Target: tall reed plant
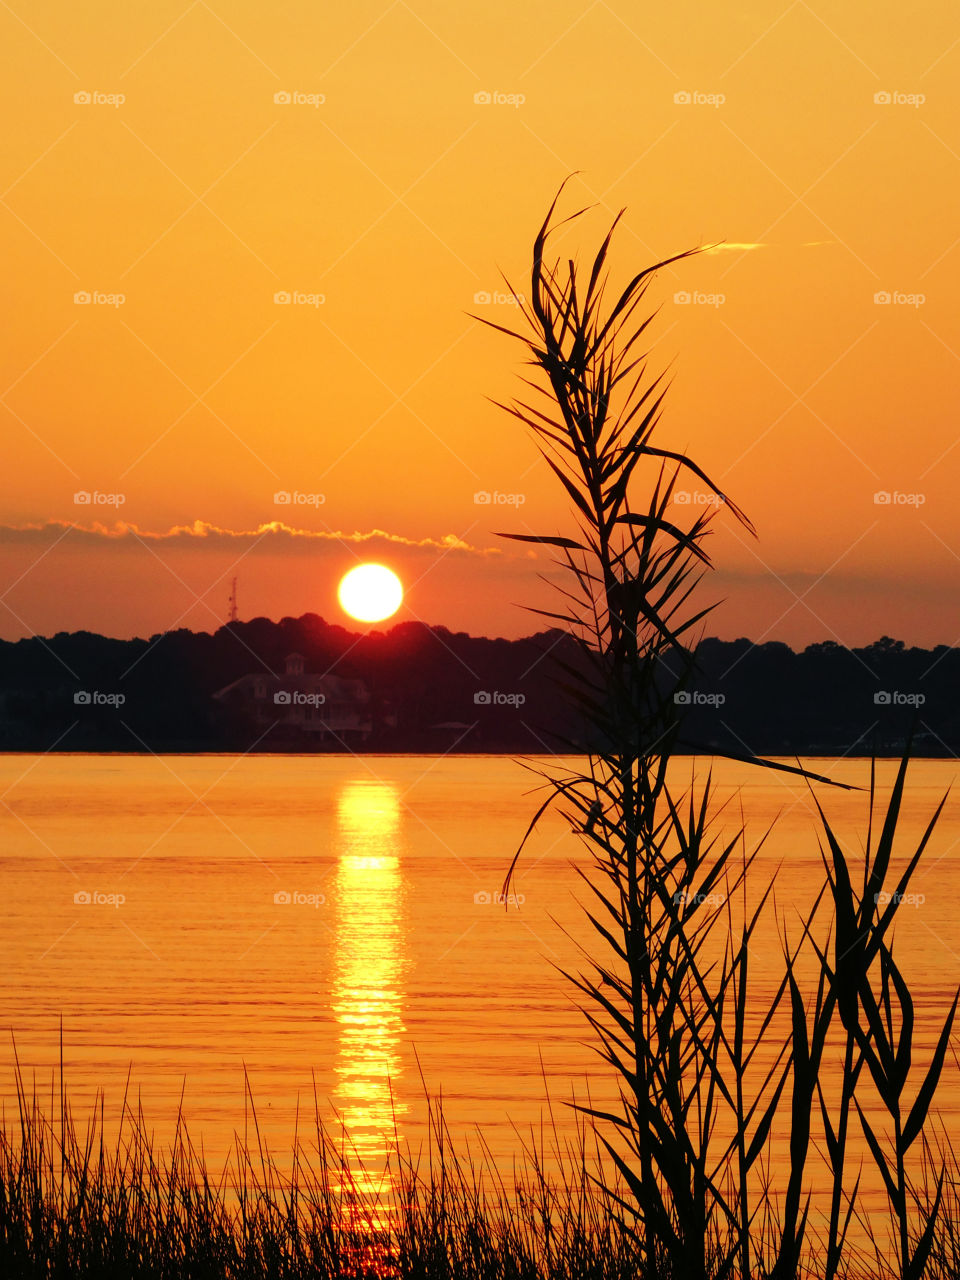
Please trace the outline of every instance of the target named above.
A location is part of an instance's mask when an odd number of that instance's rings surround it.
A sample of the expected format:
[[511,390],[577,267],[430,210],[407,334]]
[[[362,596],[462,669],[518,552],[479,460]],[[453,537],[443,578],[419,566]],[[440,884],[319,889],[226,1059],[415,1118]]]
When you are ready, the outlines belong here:
[[[491,325],[523,343],[532,370],[524,397],[502,407],[528,429],[571,506],[576,534],[507,531],[500,536],[549,548],[564,573],[557,608],[539,611],[575,638],[580,659],[559,663],[558,685],[582,716],[582,739],[592,747],[584,765],[567,771],[532,764],[547,790],[509,869],[506,889],[527,838],[547,809],[558,806],[592,851],[591,868],[580,872],[590,899],[587,914],[601,945],[583,972],[569,974],[604,1058],[620,1082],[620,1110],[586,1109],[629,1196],[620,1205],[647,1273],[703,1280],[708,1276],[797,1275],[822,1245],[824,1275],[836,1275],[859,1204],[848,1157],[851,1125],[856,1120],[881,1173],[896,1229],[896,1275],[919,1277],[930,1252],[945,1184],[943,1162],[922,1194],[909,1180],[906,1156],[924,1132],[933,1091],[943,1069],[956,1005],[950,1011],[911,1105],[903,1098],[913,1058],[914,1005],[893,954],[892,924],[939,809],[884,912],[877,908],[891,861],[906,767],[904,761],[874,850],[868,837],[863,892],[855,894],[840,843],[824,817],[825,873],[821,892],[792,940],[784,928],[782,976],[764,1009],[750,1003],[752,946],[772,885],[751,906],[747,888],[763,838],[748,851],[743,826],[722,830],[711,776],[680,795],[667,777],[678,754],[698,750],[684,728],[697,668],[697,642],[711,608],[697,590],[712,564],[704,543],[720,510],[753,536],[751,521],[687,452],[662,445],[657,434],[666,390],[664,373],[650,370],[650,286],[659,272],[698,251],[690,249],[649,266],[613,290],[606,265],[618,216],[588,267],[548,257],[548,242],[571,218],[555,217],[562,187],[534,241],[529,296],[518,293],[525,329]],[[828,1224],[815,1243],[810,1236],[812,1114],[820,1113],[831,1190]],[[787,1116],[789,1161],[785,1186],[772,1186],[767,1175],[773,1141]],[[862,1104],[866,1080],[872,1082],[890,1122],[886,1147]],[[827,1100],[825,1060],[840,1039],[843,1092]],[[737,758],[802,776],[809,785],[830,781],[807,770],[742,754]],[[800,952],[813,957],[819,977],[812,996],[800,986]],[[697,484],[704,501],[696,507],[674,503],[680,484]],[[870,814],[878,798],[871,778]],[[684,524],[678,511],[698,513]]]

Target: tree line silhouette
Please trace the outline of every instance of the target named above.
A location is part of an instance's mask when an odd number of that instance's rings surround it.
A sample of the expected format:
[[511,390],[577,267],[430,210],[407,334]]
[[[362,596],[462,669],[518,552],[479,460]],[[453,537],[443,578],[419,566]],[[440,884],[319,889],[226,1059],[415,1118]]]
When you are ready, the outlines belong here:
[[[376,751],[559,752],[590,747],[590,738],[570,700],[557,695],[563,666],[577,668],[583,657],[567,633],[552,629],[519,640],[489,639],[411,621],[359,635],[310,613],[301,617],[231,623],[211,634],[180,629],[144,639],[119,640],[85,632],[0,642],[0,749],[11,751],[143,751],[306,750],[310,742],[253,728],[242,708],[225,705],[213,695],[244,674],[282,675],[288,654],[303,654],[306,672],[362,679],[369,690],[370,732],[362,749]],[[797,652],[781,642],[702,640],[685,696],[684,738],[698,747],[768,754],[898,754],[912,725],[916,753],[938,756],[960,753],[960,650],[943,645],[928,651],[886,637],[854,649],[827,640]]]

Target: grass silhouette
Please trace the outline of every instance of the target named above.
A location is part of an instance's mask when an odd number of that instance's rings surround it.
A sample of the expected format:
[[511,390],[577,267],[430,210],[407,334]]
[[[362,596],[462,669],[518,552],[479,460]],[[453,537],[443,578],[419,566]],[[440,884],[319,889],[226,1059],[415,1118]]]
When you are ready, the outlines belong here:
[[[849,863],[821,808],[824,884],[808,917],[791,934],[782,920],[782,979],[768,1008],[748,1003],[754,934],[771,901],[772,884],[749,909],[747,889],[757,850],[746,852],[744,828],[719,829],[711,779],[679,796],[666,782],[669,762],[688,742],[683,725],[697,673],[697,637],[712,605],[700,606],[695,591],[712,564],[704,544],[720,509],[753,534],[748,518],[690,456],[655,441],[665,393],[664,375],[650,373],[643,344],[654,315],[642,306],[653,275],[697,250],[654,263],[611,294],[606,262],[618,216],[588,268],[547,260],[548,239],[571,219],[554,219],[562,185],[534,242],[530,294],[521,304],[526,330],[499,329],[523,343],[536,375],[524,382],[535,395],[502,407],[527,427],[572,504],[578,537],[509,532],[501,536],[553,548],[564,575],[559,608],[546,614],[579,640],[582,662],[561,664],[557,684],[582,712],[585,740],[600,744],[580,770],[533,765],[548,791],[526,834],[550,806],[558,806],[592,852],[592,873],[582,872],[601,949],[572,980],[603,1057],[621,1082],[618,1113],[585,1108],[629,1193],[617,1212],[647,1270],[686,1277],[838,1275],[858,1208],[860,1178],[847,1161],[854,1118],[883,1182],[892,1226],[891,1274],[919,1280],[933,1247],[950,1161],[936,1160],[926,1135],[932,1098],[942,1072],[957,1005],[954,999],[920,1083],[915,1083],[915,1004],[894,955],[893,926],[943,802],[897,883],[887,884],[908,766],[904,757],[878,834],[874,834],[877,789],[872,775],[862,889],[855,892]],[[813,1145],[825,1152],[831,1209],[824,1233],[810,1230],[811,1196],[825,1173],[811,1168]],[[703,486],[701,512],[684,528],[672,500],[683,482]],[[770,1156],[785,1122],[790,1167],[783,1186],[769,1180]],[[775,1028],[780,1050],[758,1082],[750,1067]],[[840,1097],[828,1097],[827,1066],[839,1040],[842,1061]],[[812,787],[829,779],[742,752],[737,758],[799,774]],[[805,993],[800,984],[801,952],[816,960],[816,988]],[[878,1101],[889,1130],[883,1140],[868,1115]]]

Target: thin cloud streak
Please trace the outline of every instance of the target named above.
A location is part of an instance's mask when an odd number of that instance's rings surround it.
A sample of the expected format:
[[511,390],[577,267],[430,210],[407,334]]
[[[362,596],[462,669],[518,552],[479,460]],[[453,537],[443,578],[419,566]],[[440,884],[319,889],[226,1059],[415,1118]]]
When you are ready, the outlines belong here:
[[52,520],[18,525],[0,525],[0,546],[45,546],[66,535],[66,543],[91,547],[132,547],[144,543],[180,549],[210,550],[224,548],[238,549],[258,542],[266,552],[286,549],[315,551],[326,545],[349,545],[370,550],[375,549],[464,555],[481,558],[535,558],[535,553],[512,553],[496,547],[486,548],[476,547],[451,532],[436,538],[413,539],[379,529],[364,532],[320,531],[297,528],[280,521],[270,521],[250,530],[232,530],[199,519],[190,525],[173,526],[165,532],[144,530],[134,523],[119,521],[110,526],[98,521],[86,526],[71,521]]

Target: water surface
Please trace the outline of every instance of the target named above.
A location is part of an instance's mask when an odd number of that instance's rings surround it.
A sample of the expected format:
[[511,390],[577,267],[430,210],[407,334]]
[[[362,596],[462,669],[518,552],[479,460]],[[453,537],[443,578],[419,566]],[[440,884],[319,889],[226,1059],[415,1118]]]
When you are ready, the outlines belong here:
[[[127,1075],[158,1135],[168,1132],[183,1095],[187,1123],[211,1156],[225,1153],[235,1130],[244,1128],[244,1070],[257,1104],[261,1131],[278,1154],[291,1146],[297,1112],[342,1118],[360,1154],[374,1161],[395,1126],[416,1144],[424,1132],[423,1088],[441,1096],[454,1136],[483,1134],[496,1159],[508,1160],[544,1111],[546,1090],[558,1104],[576,1091],[608,1104],[615,1094],[558,967],[578,967],[577,941],[593,947],[578,900],[584,897],[572,865],[587,866],[588,854],[560,816],[547,818],[524,854],[514,886],[520,907],[505,910],[493,900],[539,796],[528,794],[536,780],[516,762],[501,757],[203,756],[7,756],[0,757],[4,923],[0,1023],[14,1034],[22,1068],[48,1090],[62,1023],[67,1086],[79,1114],[104,1090],[108,1116],[117,1113]],[[792,923],[823,882],[812,801],[804,785],[785,777],[721,761],[713,766],[719,797],[729,802],[719,822],[732,832],[743,813],[752,844],[773,824],[750,885],[764,889],[778,866],[777,911]],[[960,923],[958,919],[960,804],[952,798],[913,888],[926,899],[905,914],[897,942],[921,1012],[920,1045],[931,1046],[960,977]],[[956,772],[956,762],[924,760],[913,765],[901,849],[904,856]],[[864,830],[864,795],[832,790],[823,799],[854,857]],[[759,994],[779,973],[779,945],[773,922],[752,949]],[[867,784],[869,765],[862,760],[820,761],[813,767],[841,780]],[[0,1098],[9,1117],[14,1085],[10,1041],[0,1053]],[[960,1096],[951,1071],[937,1100],[950,1121],[956,1120]],[[676,786],[710,765],[686,760],[672,767]],[[553,1111],[562,1130],[574,1121],[560,1105]],[[889,787],[895,766],[883,764],[880,778]]]

